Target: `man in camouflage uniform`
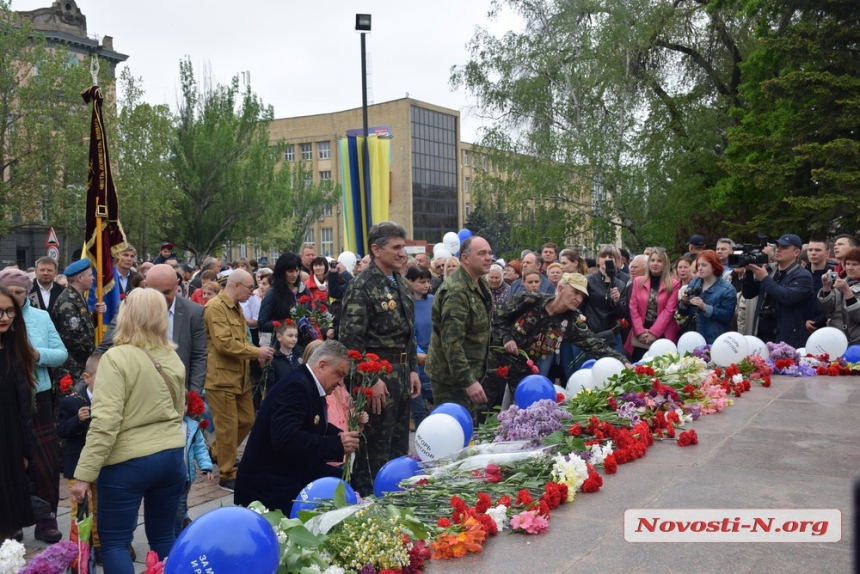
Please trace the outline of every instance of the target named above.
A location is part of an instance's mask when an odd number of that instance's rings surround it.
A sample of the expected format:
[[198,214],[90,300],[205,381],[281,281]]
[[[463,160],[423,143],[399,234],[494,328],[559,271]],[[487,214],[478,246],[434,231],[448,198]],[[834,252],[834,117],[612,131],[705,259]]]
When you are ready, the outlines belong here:
[[[509,298],[497,307],[493,319],[492,344],[495,348],[490,353],[487,374],[482,383],[492,406],[500,405],[507,382],[512,392],[524,377],[534,373],[527,361],[532,361],[535,366],[543,359],[558,352],[562,343],[572,343],[592,358],[614,357],[630,367],[627,357],[614,350],[601,338],[588,329],[584,317],[577,310],[588,293],[586,277],[578,273],[565,273],[559,282],[555,296],[542,293],[522,292]],[[496,351],[495,347],[504,348]]]
[[434,399],[437,404],[452,402],[461,405],[474,412],[477,406],[487,403],[487,398],[480,382],[485,374],[491,333],[492,297],[487,281],[483,277],[489,270],[492,263],[492,251],[488,242],[480,237],[471,237],[462,242],[460,254],[460,266],[440,287],[435,296],[431,313],[432,331],[429,352],[425,369],[431,380]]
[[[80,379],[84,371],[87,360],[95,349],[95,317],[88,307],[87,298],[94,281],[94,277],[89,259],[82,259],[69,265],[64,271],[68,281],[68,286],[58,297],[52,311],[52,318],[58,332],[68,352],[68,357],[65,363],[55,370],[55,377],[57,381],[68,373],[76,383]],[[96,304],[96,312],[103,314],[106,310],[106,304]]]
[[393,364],[392,374],[382,376],[373,387],[373,396],[369,402],[369,421],[364,428],[365,437],[355,458],[353,486],[363,497],[372,492],[374,479],[381,467],[390,460],[408,454],[410,401],[421,393],[421,386],[417,371],[417,347],[414,336],[414,305],[405,280],[399,273],[406,265],[405,241],[406,233],[402,226],[392,222],[381,222],[370,229],[368,236],[371,252],[371,263],[348,285],[342,304],[343,313],[337,338],[348,348],[364,353],[373,353]]

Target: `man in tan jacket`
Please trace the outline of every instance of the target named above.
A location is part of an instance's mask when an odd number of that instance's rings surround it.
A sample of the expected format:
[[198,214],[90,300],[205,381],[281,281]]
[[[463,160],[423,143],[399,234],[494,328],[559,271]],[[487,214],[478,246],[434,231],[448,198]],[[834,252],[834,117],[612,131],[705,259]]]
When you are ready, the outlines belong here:
[[244,270],[235,270],[229,276],[225,287],[220,294],[207,303],[204,310],[204,320],[207,331],[208,363],[205,382],[206,398],[214,419],[217,436],[214,448],[219,467],[219,484],[222,489],[233,492],[236,475],[235,461],[238,445],[246,438],[254,422],[254,410],[249,375],[249,361],[256,359],[263,363],[271,361],[275,350],[270,347],[257,348],[249,340],[247,326],[240,303],[247,301],[254,288],[252,276]]

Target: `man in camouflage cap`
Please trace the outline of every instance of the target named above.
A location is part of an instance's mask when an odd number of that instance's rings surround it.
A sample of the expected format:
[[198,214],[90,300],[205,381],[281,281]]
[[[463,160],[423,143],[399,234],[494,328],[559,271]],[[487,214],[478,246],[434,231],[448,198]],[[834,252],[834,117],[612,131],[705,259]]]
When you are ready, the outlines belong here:
[[488,401],[480,382],[485,376],[491,331],[492,295],[484,277],[492,263],[492,251],[488,242],[480,237],[470,237],[462,243],[460,253],[460,266],[437,291],[433,304],[431,317],[432,334],[425,372],[431,377],[434,400],[437,404],[452,402],[463,406],[471,411]]
[[368,236],[371,253],[371,262],[348,286],[342,302],[343,313],[339,329],[339,340],[349,349],[365,353],[372,353],[393,364],[392,374],[382,376],[373,387],[373,395],[369,402],[369,421],[364,428],[364,437],[355,460],[353,486],[364,497],[372,492],[374,479],[381,467],[390,460],[408,454],[410,401],[421,393],[421,386],[417,371],[417,347],[414,335],[414,305],[405,280],[400,274],[406,265],[405,241],[406,233],[403,227],[393,222],[381,222],[370,229]]
[[[65,363],[55,371],[56,381],[68,373],[76,383],[81,378],[88,358],[95,349],[95,317],[88,307],[87,298],[94,281],[94,277],[89,258],[85,258],[68,265],[64,272],[68,280],[68,286],[58,297],[52,309],[52,319],[61,338],[68,351],[68,357]],[[97,305],[95,311],[102,314],[106,311],[106,305],[102,303]]]

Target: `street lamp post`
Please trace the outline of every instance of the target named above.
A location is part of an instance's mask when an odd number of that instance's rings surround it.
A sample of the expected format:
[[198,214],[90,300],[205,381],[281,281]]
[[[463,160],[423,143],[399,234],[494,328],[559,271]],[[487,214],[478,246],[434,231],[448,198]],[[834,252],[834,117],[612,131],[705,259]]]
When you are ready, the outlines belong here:
[[361,58],[362,110],[363,132],[366,139],[369,135],[368,130],[367,95],[366,49],[366,34],[371,31],[371,14],[356,14],[356,21],[355,30],[361,33]]

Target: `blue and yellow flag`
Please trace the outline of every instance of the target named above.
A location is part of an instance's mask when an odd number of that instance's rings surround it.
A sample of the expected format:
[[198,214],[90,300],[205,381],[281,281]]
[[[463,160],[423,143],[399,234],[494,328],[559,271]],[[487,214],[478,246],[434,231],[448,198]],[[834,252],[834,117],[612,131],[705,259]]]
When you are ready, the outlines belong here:
[[372,225],[388,219],[390,198],[391,140],[373,135],[366,139],[360,136],[349,136],[339,139],[343,196],[344,228],[344,249],[362,256],[368,253],[367,234]]

